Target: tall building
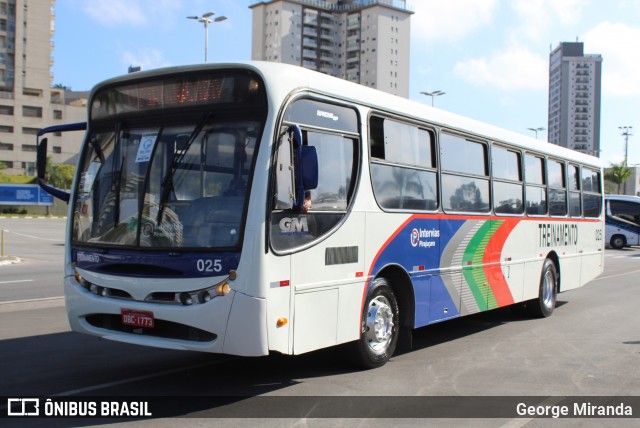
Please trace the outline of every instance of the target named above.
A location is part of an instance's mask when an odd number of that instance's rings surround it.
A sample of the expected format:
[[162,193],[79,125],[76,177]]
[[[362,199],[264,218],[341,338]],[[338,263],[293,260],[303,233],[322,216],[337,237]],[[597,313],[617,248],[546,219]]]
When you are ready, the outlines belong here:
[[[86,121],[86,100],[67,101],[68,95],[64,88],[51,88],[52,78],[50,69],[53,64],[54,0],[0,0],[0,161],[8,168],[5,173],[35,175],[36,134],[42,127],[64,123]],[[49,136],[49,147],[54,163],[63,163],[79,151],[81,136],[76,133]]]
[[601,72],[602,56],[595,54],[584,55],[584,47],[582,42],[563,42],[550,53],[549,80],[548,139],[551,143],[592,155],[599,156],[600,152],[600,121],[601,99]]
[[404,97],[409,96],[410,18],[413,12],[408,9],[404,0],[274,0],[259,2],[249,7],[253,10],[252,59],[279,62],[298,65]]

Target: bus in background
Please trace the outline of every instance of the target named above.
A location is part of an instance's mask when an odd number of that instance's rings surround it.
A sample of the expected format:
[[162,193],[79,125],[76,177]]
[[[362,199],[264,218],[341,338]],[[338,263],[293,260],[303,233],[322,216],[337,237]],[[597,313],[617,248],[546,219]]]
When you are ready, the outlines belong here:
[[[584,285],[602,272],[604,227],[601,160],[311,70],[284,64],[251,62],[170,68],[127,75],[98,84],[89,96],[87,124],[70,124],[69,130],[87,129],[71,194],[57,193],[70,201],[63,284],[71,329],[112,340],[149,346],[259,357],[274,352],[298,354],[345,343],[362,367],[373,368],[386,363],[398,346],[410,346],[412,329],[474,313],[511,305],[525,306],[534,316],[547,317],[554,311],[557,294]],[[38,145],[39,179],[44,187],[47,148],[45,138]],[[41,131],[63,132],[62,126]]]
[[635,246],[640,245],[640,197],[623,195],[605,195],[606,211],[606,215],[605,219],[606,229],[606,243],[617,250],[627,246]]

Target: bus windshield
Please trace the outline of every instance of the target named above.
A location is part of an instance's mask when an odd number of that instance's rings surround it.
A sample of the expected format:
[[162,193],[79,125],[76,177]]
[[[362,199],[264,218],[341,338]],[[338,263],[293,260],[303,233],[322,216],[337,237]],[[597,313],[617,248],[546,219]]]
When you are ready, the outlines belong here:
[[263,128],[266,112],[259,108],[252,110],[245,105],[231,106],[227,102],[223,110],[222,106],[200,106],[189,114],[174,115],[170,108],[144,118],[134,116],[140,112],[117,114],[91,124],[80,163],[75,192],[72,237],[75,243],[105,246],[155,248],[159,249],[196,248],[228,249],[239,246],[242,229],[242,222],[248,198],[249,181],[258,139]]

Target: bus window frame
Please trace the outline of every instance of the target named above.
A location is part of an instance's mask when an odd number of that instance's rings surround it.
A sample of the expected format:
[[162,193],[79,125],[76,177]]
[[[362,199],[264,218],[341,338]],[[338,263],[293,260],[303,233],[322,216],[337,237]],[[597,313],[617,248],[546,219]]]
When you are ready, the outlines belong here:
[[[319,244],[334,234],[347,221],[354,207],[354,202],[357,198],[362,175],[363,150],[362,123],[360,105],[331,97],[318,92],[303,90],[292,92],[281,104],[276,119],[272,138],[267,185],[267,201],[265,213],[265,254],[270,252],[278,256],[290,255],[307,249]],[[315,132],[334,135],[353,140],[355,150],[352,162],[352,175],[353,179],[350,184],[350,188],[347,193],[348,199],[346,208],[340,213],[345,213],[340,220],[326,232],[310,241],[303,244],[284,249],[278,249],[274,247],[271,237],[271,223],[273,212],[276,211],[274,195],[276,191],[277,148],[284,132],[292,125],[298,125],[304,135],[309,132]],[[357,132],[338,130],[301,123],[287,122],[286,113],[295,102],[306,100],[352,110],[355,114]]]
[[[582,214],[583,218],[588,219],[600,219],[605,211],[604,202],[604,195],[603,174],[601,171],[597,170],[590,166],[580,165],[581,200],[582,206]],[[600,197],[600,207],[599,212],[597,216],[587,216],[585,208],[585,195],[597,196],[598,194]],[[585,169],[597,175],[598,179],[597,183],[599,192],[591,191],[585,191],[582,183],[583,175],[583,171]]]
[[[392,213],[398,212],[407,213],[437,213],[442,208],[441,199],[441,191],[440,164],[438,132],[436,128],[430,124],[372,109],[369,113],[367,119],[367,139],[366,144],[367,148],[370,186],[374,201],[381,211]],[[379,165],[400,168],[404,170],[411,170],[432,173],[435,175],[435,205],[434,209],[414,209],[392,208],[384,207],[380,202],[375,191],[373,180],[372,165]],[[371,147],[371,121],[374,117],[380,119],[393,121],[403,125],[410,126],[429,133],[431,138],[430,145],[432,166],[428,167],[420,165],[391,161],[385,158],[373,157]]]
[[[573,218],[584,218],[583,205],[582,195],[581,170],[581,165],[577,163],[573,162],[567,162],[566,166],[567,168],[567,176],[568,206],[568,217]],[[579,207],[580,211],[579,211],[578,215],[571,215],[571,206],[570,202],[571,198],[571,194],[578,194]],[[575,168],[578,174],[578,178],[576,182],[576,189],[571,188],[569,179],[571,168]]]
[[[454,215],[464,215],[481,216],[494,215],[493,204],[493,196],[490,146],[489,141],[482,139],[480,136],[472,135],[454,130],[449,128],[440,128],[438,134],[438,166],[439,178],[438,182],[440,194],[440,204],[443,213]],[[446,174],[450,176],[473,178],[487,181],[488,198],[487,203],[488,209],[485,211],[462,211],[446,209],[444,203],[443,184],[444,180],[442,176]],[[480,144],[484,150],[484,163],[485,175],[477,175],[454,170],[445,170],[442,164],[442,141],[441,136],[443,133],[473,143]]]
[[[551,157],[547,156],[546,159],[546,165],[547,183],[548,213],[549,217],[556,218],[565,218],[569,217],[569,196],[567,174],[567,161],[563,159],[555,157]],[[552,190],[556,191],[560,190],[564,191],[565,197],[565,214],[561,215],[551,213],[550,195]],[[551,185],[549,174],[550,169],[548,164],[551,162],[555,162],[561,165],[562,178],[564,183],[564,187],[556,187]]]
[[[489,161],[491,181],[491,204],[492,212],[495,216],[514,217],[524,217],[526,213],[525,188],[524,176],[523,153],[517,146],[509,145],[503,142],[492,141],[490,147],[490,157]],[[496,193],[494,189],[495,182],[507,184],[515,184],[520,186],[521,192],[522,211],[519,213],[501,213],[496,211],[495,200]],[[494,157],[493,156],[494,148],[498,148],[510,152],[515,153],[518,157],[519,177],[519,181],[504,178],[496,177],[494,173],[493,161]]]
[[[525,213],[527,217],[540,218],[549,217],[549,200],[548,193],[546,156],[537,152],[525,150],[523,155],[524,177],[525,208]],[[527,208],[526,205],[529,201],[527,197],[527,189],[529,186],[544,190],[545,196],[545,212],[541,214],[534,214],[527,212]],[[543,161],[541,163],[543,169],[541,177],[543,182],[541,183],[529,182],[527,175],[526,160],[526,156],[532,156]]]

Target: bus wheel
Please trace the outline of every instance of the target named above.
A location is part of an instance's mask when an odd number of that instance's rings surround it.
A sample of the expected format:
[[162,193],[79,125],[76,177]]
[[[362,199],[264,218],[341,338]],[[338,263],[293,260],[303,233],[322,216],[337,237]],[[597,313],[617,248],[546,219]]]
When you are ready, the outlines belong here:
[[543,318],[551,316],[555,308],[557,292],[558,276],[556,267],[553,261],[547,258],[543,265],[539,289],[539,297],[526,306],[532,316]]
[[368,290],[363,310],[360,339],[354,343],[354,351],[356,362],[361,366],[368,369],[380,367],[388,361],[395,351],[399,335],[399,311],[397,301],[392,289],[384,278],[376,278]]
[[626,240],[624,236],[620,235],[615,235],[611,237],[610,243],[611,247],[615,249],[622,249],[626,244]]

